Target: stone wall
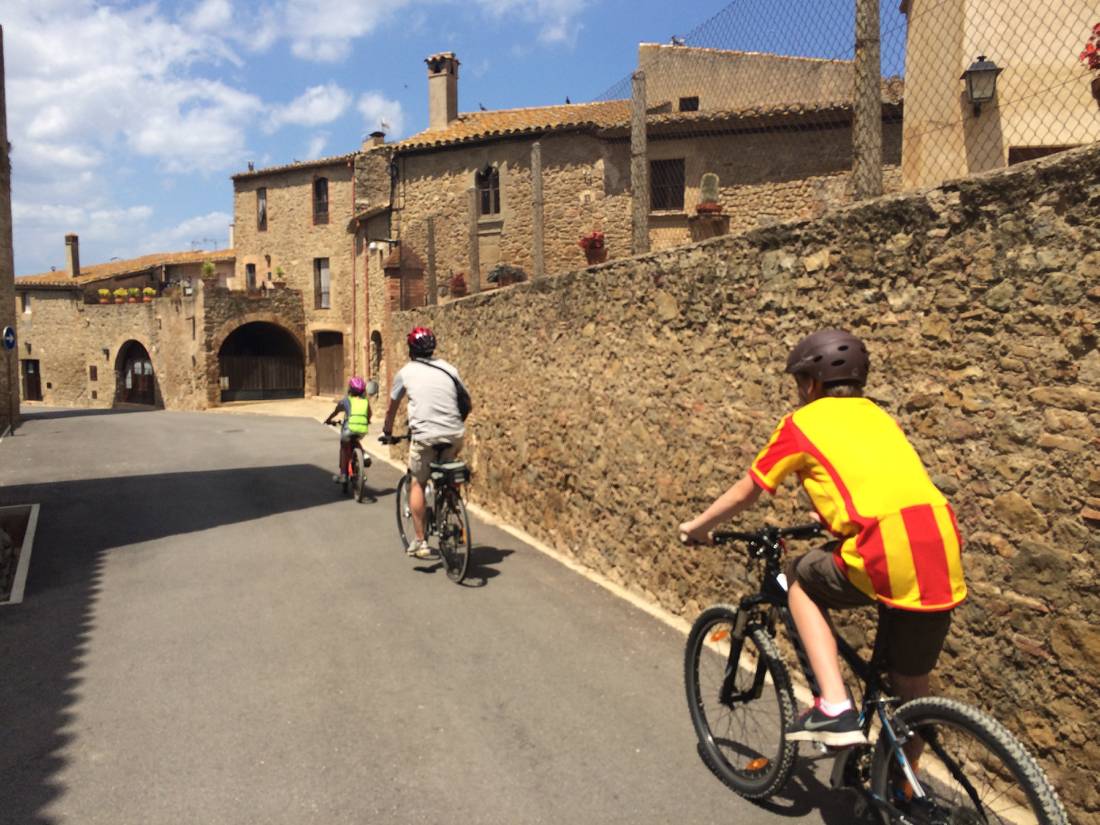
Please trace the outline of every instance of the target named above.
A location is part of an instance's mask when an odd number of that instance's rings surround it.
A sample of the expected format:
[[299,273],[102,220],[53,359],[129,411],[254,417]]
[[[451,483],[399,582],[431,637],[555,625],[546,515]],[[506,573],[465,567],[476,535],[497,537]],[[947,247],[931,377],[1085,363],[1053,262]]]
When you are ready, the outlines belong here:
[[[356,308],[365,306],[366,277],[353,249],[355,236],[349,225],[354,215],[354,170],[349,161],[341,160],[330,165],[306,167],[244,177],[235,180],[234,203],[236,269],[234,280],[227,286],[236,290],[244,290],[246,265],[255,264],[258,281],[264,281],[269,271],[273,279],[302,294],[305,312],[304,331],[310,341],[318,331],[336,331],[343,335],[344,345],[345,375],[361,369],[366,333],[356,316]],[[330,305],[328,309],[316,307],[314,261],[319,258],[328,258],[330,273]],[[315,225],[313,218],[313,181],[320,176],[328,179],[329,218],[327,223]],[[262,232],[257,230],[256,201],[258,188],[267,188],[268,228]],[[317,392],[311,356],[307,371],[306,395]]]
[[[732,599],[745,575],[745,564],[716,551],[684,549],[676,542],[675,528],[739,478],[795,397],[792,382],[780,372],[790,345],[814,328],[842,324],[865,338],[873,358],[869,394],[897,418],[959,515],[971,598],[958,612],[934,688],[994,711],[1034,749],[1079,823],[1100,824],[1100,749],[1093,735],[1100,655],[1100,474],[1094,465],[1100,424],[1100,353],[1097,349],[1100,289],[1100,146],[995,174],[845,208],[814,221],[780,225],[522,285],[395,317],[396,331],[425,320],[437,330],[442,356],[458,364],[476,402],[467,440],[474,500],[652,601],[691,619],[709,601]],[[790,483],[738,523],[802,521],[805,510]]]

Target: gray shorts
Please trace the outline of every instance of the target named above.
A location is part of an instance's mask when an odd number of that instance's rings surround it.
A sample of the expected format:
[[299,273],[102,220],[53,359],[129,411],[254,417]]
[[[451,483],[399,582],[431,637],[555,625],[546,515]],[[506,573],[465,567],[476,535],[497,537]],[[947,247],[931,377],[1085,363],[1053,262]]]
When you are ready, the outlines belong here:
[[[885,634],[887,664],[892,671],[908,676],[920,676],[931,672],[934,668],[950,627],[951,611],[925,612],[887,608],[880,613],[878,633]],[[866,595],[852,584],[837,563],[834,553],[826,549],[817,549],[788,561],[785,572],[789,583],[797,582],[816,604],[824,610],[854,608],[877,604],[875,600]]]
[[[432,439],[428,442],[412,441],[410,445],[408,460],[409,469],[421,485],[425,484],[430,474],[430,464],[434,462],[444,462],[453,460],[461,450],[464,442],[463,436],[453,436],[451,437]],[[450,445],[447,449],[438,452],[434,445],[439,443],[446,443]]]

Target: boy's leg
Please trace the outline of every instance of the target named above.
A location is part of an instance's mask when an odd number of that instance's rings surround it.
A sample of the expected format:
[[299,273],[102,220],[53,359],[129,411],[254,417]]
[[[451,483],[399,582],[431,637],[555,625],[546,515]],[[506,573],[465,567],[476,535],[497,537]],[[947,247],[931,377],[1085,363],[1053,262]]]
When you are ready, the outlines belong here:
[[[891,686],[903,703],[930,694],[930,675],[936,664],[951,624],[951,611],[935,612],[923,612],[888,610],[880,618],[879,632],[887,633],[887,656]],[[919,736],[914,736],[904,746],[905,754],[915,768],[924,744]]]
[[797,581],[791,585],[789,592],[789,608],[821,691],[821,697],[826,703],[839,704],[848,699],[839,664],[836,641],[829,623],[824,613],[805,591]]

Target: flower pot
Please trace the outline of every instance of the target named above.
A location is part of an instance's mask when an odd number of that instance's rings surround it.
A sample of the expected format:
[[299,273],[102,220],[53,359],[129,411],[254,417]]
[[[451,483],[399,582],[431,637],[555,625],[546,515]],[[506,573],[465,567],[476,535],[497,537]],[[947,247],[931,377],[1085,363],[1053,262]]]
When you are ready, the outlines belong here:
[[590,266],[606,262],[608,253],[605,245],[597,248],[587,248],[584,250],[587,263]]
[[99,304],[107,304],[112,303],[112,300],[109,298],[99,298],[98,301]]
[[152,296],[143,296],[142,302],[146,303],[150,303],[154,300]]
[[132,296],[127,299],[128,304],[129,303],[134,303],[138,302],[138,298]]
[[121,297],[117,297],[114,299],[114,303],[119,304],[123,304],[127,302],[127,298]]

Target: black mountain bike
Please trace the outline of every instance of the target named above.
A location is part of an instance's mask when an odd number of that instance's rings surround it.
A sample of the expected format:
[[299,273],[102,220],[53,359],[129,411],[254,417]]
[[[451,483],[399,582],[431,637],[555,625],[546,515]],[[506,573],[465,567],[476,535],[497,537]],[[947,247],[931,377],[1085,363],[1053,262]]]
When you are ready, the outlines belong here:
[[[911,825],[973,825],[995,823],[1062,825],[1068,822],[1064,808],[1040,767],[1006,728],[985,713],[949,698],[925,697],[902,704],[888,692],[882,634],[878,634],[870,660],[865,662],[843,638],[837,637],[840,655],[862,683],[861,721],[865,735],[878,723],[876,744],[825,750],[836,752],[831,787],[852,789],[860,795],[859,815],[873,808],[884,822]],[[769,527],[755,533],[714,532],[715,544],[744,543],[750,557],[763,565],[760,588],[735,606],[717,605],[706,609],[693,624],[686,647],[685,680],[688,703],[703,760],[720,781],[745,798],[760,800],[776,794],[789,779],[799,747],[783,735],[796,713],[790,673],[773,640],[779,624],[783,624],[814,696],[819,690],[787,605],[787,584],[780,567],[785,538],[808,539],[822,534],[817,524],[790,528]],[[915,772],[906,754],[920,753]]]
[[[449,579],[460,584],[467,575],[472,548],[469,522],[463,498],[463,486],[469,482],[470,474],[468,466],[462,461],[442,462],[438,460],[451,444],[433,445],[437,461],[430,463],[430,476],[424,488],[426,509],[425,536],[430,543],[436,539],[438,553]],[[396,500],[398,530],[404,550],[416,539],[409,500],[412,473],[407,471],[398,484]],[[410,433],[400,436],[382,437],[378,440],[385,444],[394,444],[411,438]]]

